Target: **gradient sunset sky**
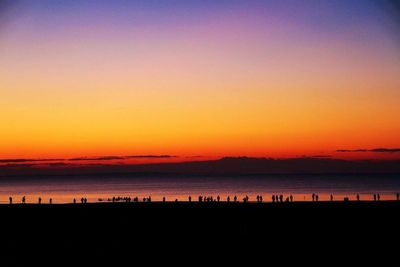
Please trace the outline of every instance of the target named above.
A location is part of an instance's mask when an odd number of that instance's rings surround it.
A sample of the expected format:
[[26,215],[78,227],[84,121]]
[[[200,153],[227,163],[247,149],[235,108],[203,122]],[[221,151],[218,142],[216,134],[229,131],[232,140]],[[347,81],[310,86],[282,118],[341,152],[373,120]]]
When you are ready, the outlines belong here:
[[288,157],[322,155],[358,158],[400,158],[400,152],[336,152],[340,149],[350,150],[400,147],[400,33],[395,7],[388,1],[293,1],[207,1],[152,1],[45,1],[3,1],[0,10],[0,159],[12,158],[97,157],[107,155],[176,155],[180,160],[198,156],[209,158],[224,156]]

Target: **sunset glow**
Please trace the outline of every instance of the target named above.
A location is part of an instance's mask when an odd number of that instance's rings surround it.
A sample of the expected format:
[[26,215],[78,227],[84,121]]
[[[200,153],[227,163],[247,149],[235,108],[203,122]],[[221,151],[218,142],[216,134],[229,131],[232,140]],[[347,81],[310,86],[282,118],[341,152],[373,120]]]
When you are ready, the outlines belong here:
[[399,152],[336,152],[341,149],[350,150],[400,147],[400,44],[393,19],[382,6],[372,1],[305,1],[300,5],[287,1],[172,1],[170,5],[156,1],[19,1],[1,6],[0,21],[0,159],[31,158],[61,158],[142,155],[173,155],[177,157],[149,161],[187,161],[199,156],[203,159],[227,156],[296,157],[322,155],[340,158],[399,158]]

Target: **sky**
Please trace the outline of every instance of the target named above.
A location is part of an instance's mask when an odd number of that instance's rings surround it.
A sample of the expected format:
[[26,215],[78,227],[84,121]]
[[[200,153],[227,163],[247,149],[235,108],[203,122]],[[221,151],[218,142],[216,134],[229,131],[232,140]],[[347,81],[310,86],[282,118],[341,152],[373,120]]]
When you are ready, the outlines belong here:
[[15,1],[3,0],[0,6],[0,159],[29,159],[152,155],[151,160],[182,160],[228,156],[283,157],[313,156],[318,155],[342,158],[400,158],[400,93],[400,24],[395,2],[342,0],[222,1],[154,0],[132,1],[59,1],[35,0]]

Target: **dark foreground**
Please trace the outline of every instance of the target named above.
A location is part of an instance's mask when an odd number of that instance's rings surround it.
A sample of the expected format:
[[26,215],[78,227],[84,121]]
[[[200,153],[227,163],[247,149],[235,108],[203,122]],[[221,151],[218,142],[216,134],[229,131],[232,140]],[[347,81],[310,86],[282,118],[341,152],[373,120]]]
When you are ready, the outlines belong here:
[[389,263],[400,258],[400,201],[368,202],[271,203],[122,203],[46,205],[0,205],[1,246],[7,251],[7,259],[17,265],[25,252],[34,252],[34,258],[40,260],[56,254],[66,260],[82,254],[90,258],[98,260],[103,258],[114,259],[123,257],[135,260],[149,252],[153,255],[145,259],[148,261],[173,258],[181,259],[189,255],[194,259],[203,260],[212,255],[217,255],[228,260],[233,260],[244,255],[253,254],[247,260],[262,258],[267,262],[271,260],[288,261],[309,261],[321,256],[328,262],[352,259],[365,261],[374,260]]

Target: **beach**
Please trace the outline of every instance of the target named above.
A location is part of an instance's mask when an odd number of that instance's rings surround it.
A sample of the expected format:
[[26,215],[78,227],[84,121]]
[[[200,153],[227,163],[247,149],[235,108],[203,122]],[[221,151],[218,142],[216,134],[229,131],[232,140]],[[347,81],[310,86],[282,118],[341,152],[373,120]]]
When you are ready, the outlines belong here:
[[392,259],[397,255],[398,241],[400,237],[398,215],[400,211],[400,201],[325,201],[321,202],[256,203],[196,202],[103,203],[71,204],[0,204],[1,229],[6,229],[2,235],[2,246],[11,251],[37,250],[58,253],[96,253],[106,252],[110,255],[124,251],[151,251],[155,253],[177,250],[181,251],[190,250],[192,254],[204,249],[205,255],[223,249],[231,249],[241,251],[256,251],[260,249],[270,252],[272,258],[275,252],[300,253],[304,252],[323,253],[334,253],[341,257],[351,252],[352,257],[356,256],[355,249],[363,251],[363,258],[380,256],[379,251],[384,251],[386,259]]

